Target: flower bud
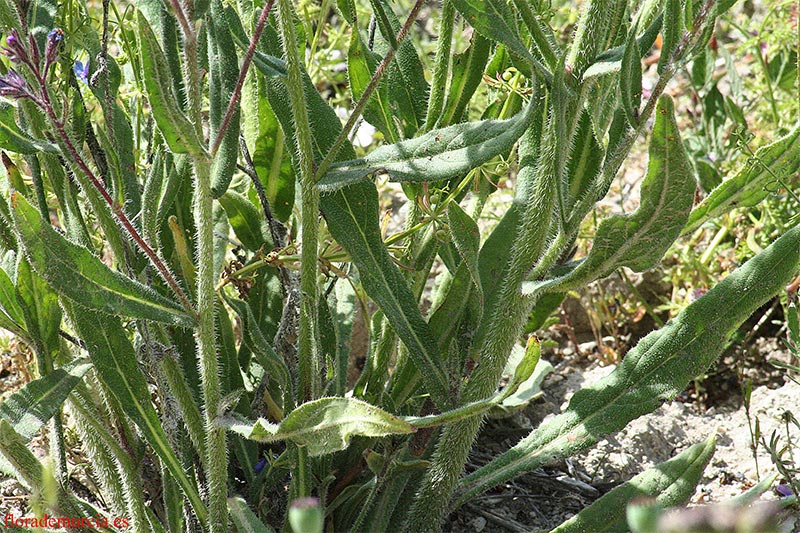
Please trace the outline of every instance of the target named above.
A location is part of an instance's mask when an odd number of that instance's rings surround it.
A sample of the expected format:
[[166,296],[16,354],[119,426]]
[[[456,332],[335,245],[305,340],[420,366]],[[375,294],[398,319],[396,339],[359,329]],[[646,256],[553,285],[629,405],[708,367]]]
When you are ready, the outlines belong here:
[[289,522],[292,529],[295,533],[322,533],[324,524],[324,514],[320,505],[318,498],[308,497],[295,499],[291,504],[288,514]]
[[6,74],[0,77],[0,96],[3,96],[11,98],[22,98],[29,97],[28,89],[26,81],[13,69],[10,69]]
[[54,28],[48,33],[47,38],[45,52],[45,61],[48,66],[57,60],[60,45],[64,38],[64,32],[59,28]]
[[14,63],[26,62],[29,56],[22,39],[16,29],[12,29],[10,34],[6,37],[6,47],[2,47],[2,52],[9,57],[9,60]]

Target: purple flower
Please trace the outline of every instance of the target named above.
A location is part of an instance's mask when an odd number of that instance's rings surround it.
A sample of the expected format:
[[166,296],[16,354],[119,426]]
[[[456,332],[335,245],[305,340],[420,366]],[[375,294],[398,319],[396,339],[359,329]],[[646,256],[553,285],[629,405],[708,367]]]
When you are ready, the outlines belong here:
[[267,459],[266,458],[262,458],[254,467],[253,469],[256,474],[261,473],[265,467],[267,463]]
[[6,47],[2,47],[2,51],[9,59],[12,63],[29,62],[29,55],[27,50],[23,43],[23,41],[16,29],[12,29],[10,34],[6,37]]
[[26,81],[13,69],[10,69],[6,74],[0,77],[0,95],[12,98],[21,98],[30,97]]
[[64,38],[64,32],[59,28],[55,28],[48,32],[45,50],[45,61],[47,66],[55,62],[58,56],[60,45]]
[[793,495],[793,492],[791,488],[786,485],[781,484],[776,487],[776,491],[781,495],[785,497],[789,497]]
[[90,62],[88,59],[85,64],[80,61],[76,61],[73,70],[77,79],[83,83],[89,86],[89,78]]

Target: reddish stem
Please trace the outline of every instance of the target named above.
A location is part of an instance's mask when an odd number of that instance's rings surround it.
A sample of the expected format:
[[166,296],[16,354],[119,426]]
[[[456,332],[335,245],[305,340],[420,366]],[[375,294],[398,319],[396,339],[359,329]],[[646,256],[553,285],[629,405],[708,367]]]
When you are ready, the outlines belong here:
[[197,314],[188,298],[165,264],[158,255],[146,242],[141,236],[125,214],[121,206],[115,202],[104,186],[89,167],[68,136],[63,124],[56,115],[54,110],[44,80],[37,74],[41,89],[41,102],[37,102],[50,118],[76,164],[87,177],[111,209],[114,215],[123,226],[137,245],[147,256],[166,282],[175,293],[183,306],[191,316],[197,319]]
[[210,156],[214,157],[218,149],[224,135],[230,124],[232,117],[239,102],[243,85],[257,46],[275,0],[270,0],[263,9],[259,18],[239,74],[234,92],[227,108],[226,113],[210,149]]

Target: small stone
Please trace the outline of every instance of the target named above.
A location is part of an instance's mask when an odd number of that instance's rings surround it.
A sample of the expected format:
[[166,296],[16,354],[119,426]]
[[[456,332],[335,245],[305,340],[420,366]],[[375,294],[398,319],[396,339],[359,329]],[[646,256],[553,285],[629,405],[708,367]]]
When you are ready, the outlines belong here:
[[472,524],[474,531],[479,532],[483,531],[485,528],[487,524],[487,520],[483,517],[476,517],[472,522]]

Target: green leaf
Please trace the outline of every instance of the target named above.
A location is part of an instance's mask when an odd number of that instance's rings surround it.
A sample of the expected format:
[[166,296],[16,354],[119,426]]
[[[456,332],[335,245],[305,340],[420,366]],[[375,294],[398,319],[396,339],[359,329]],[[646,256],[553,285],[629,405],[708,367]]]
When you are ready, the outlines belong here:
[[452,63],[452,69],[446,101],[440,119],[436,121],[436,126],[446,126],[460,122],[471,99],[483,79],[484,69],[488,60],[492,44],[490,40],[475,32],[468,47],[464,52],[454,55]]
[[202,158],[207,157],[202,141],[198,136],[196,129],[183,112],[173,89],[173,78],[166,59],[156,36],[141,11],[137,11],[137,19],[142,68],[142,75],[152,114],[168,145],[173,153],[189,153]]
[[359,272],[362,285],[369,296],[376,302],[408,349],[411,357],[422,376],[433,401],[441,408],[445,408],[451,401],[449,382],[441,366],[438,346],[430,327],[421,315],[417,303],[404,277],[399,271],[389,255],[382,240],[377,216],[378,210],[378,194],[373,183],[361,183],[353,186],[342,192],[322,197],[321,204],[329,229],[338,242],[348,251]]
[[6,399],[0,406],[0,418],[8,421],[16,432],[20,434],[26,441],[30,441],[39,431],[56,413],[60,412],[62,405],[74,387],[92,366],[87,359],[78,359],[73,361],[69,365],[54,370],[44,377],[30,382],[21,389]]
[[598,141],[591,115],[587,109],[581,115],[576,134],[572,141],[573,146],[567,168],[567,172],[569,187],[569,206],[573,205],[578,201],[590,190],[595,178],[600,170],[604,155],[604,149]]
[[148,287],[109,268],[86,248],[70,242],[53,229],[48,221],[44,221],[35,208],[20,194],[12,193],[13,214],[20,238],[32,267],[58,292],[84,306],[101,311],[180,325],[191,326],[194,322],[181,307]]
[[447,210],[447,219],[452,240],[459,255],[466,266],[477,291],[480,303],[483,306],[483,295],[480,278],[478,260],[480,244],[480,231],[476,222],[468,215],[463,210],[456,201],[450,201]]
[[199,518],[204,521],[207,511],[194,485],[189,479],[183,466],[170,446],[158,415],[150,400],[150,394],[146,379],[138,364],[135,351],[118,317],[100,313],[75,305],[70,307],[70,314],[79,336],[83,339],[97,375],[118,400],[126,415],[132,419],[162,461],[164,466],[178,482]]
[[642,92],[642,69],[638,46],[634,30],[631,30],[624,51],[621,67],[619,83],[622,100],[621,104],[631,126],[636,127],[639,122],[639,110],[641,102]]
[[660,74],[670,59],[677,46],[684,31],[684,22],[683,9],[681,0],[666,0],[665,5],[661,53],[658,64],[657,71]]
[[271,241],[264,217],[248,198],[230,189],[218,199],[226,213],[229,221],[237,237],[248,250],[255,251],[259,250],[264,245],[267,249],[271,248]]
[[[586,82],[591,79],[620,71],[622,64],[622,60],[627,44],[627,43],[605,51],[596,57],[595,61],[583,74],[582,80]],[[663,14],[659,14],[636,41],[639,47],[639,57],[642,58],[647,54],[655,41],[662,26]]]
[[520,36],[519,31],[520,24],[509,3],[504,0],[453,0],[454,5],[474,29],[486,37],[503,44],[511,51],[523,59],[534,60]]
[[616,487],[576,515],[553,530],[552,533],[570,533],[618,531],[627,531],[626,514],[626,505],[637,498],[653,498],[659,507],[675,506],[685,504],[693,496],[695,488],[714,453],[716,436],[714,435],[705,441],[691,446],[678,455],[636,476],[630,480]]
[[[209,137],[212,143],[217,135],[236,88],[239,72],[239,67],[236,49],[229,29],[224,23],[224,8],[221,0],[211,0],[210,15],[206,19],[207,23],[209,75],[209,110],[210,128]],[[227,190],[235,171],[239,153],[240,111],[237,105],[221,141],[218,150],[214,155],[211,167],[211,188],[213,197],[218,198]]]
[[[348,53],[348,74],[353,101],[358,101],[369,83],[379,63],[379,56],[367,48],[363,42],[357,28],[352,28],[351,37]],[[386,80],[382,80],[367,103],[363,113],[365,119],[379,130],[389,142],[396,142],[399,138],[396,126],[392,116],[391,101],[389,97]]]
[[411,138],[424,123],[427,107],[429,85],[425,78],[424,69],[418,53],[411,39],[403,40],[398,47],[391,45],[402,25],[393,12],[391,4],[388,0],[370,0],[374,7],[380,5],[388,20],[388,25],[379,26],[380,31],[375,35],[375,51],[380,55],[385,55],[390,47],[398,48],[393,61],[389,63],[383,80],[388,89],[389,99],[394,113],[393,120],[398,124],[406,138]]
[[296,179],[292,165],[290,155],[285,143],[285,137],[277,119],[265,98],[259,101],[259,134],[255,142],[255,148],[253,154],[253,162],[260,181],[264,187],[266,195],[275,218],[283,222],[287,221],[293,212]]
[[5,102],[0,102],[0,149],[25,154],[35,154],[43,151],[56,154],[60,153],[58,147],[50,143],[36,140],[20,130],[15,117],[15,107]]
[[790,133],[778,140],[757,150],[754,157],[748,159],[744,166],[733,176],[714,189],[691,213],[682,234],[691,233],[706,221],[719,216],[735,207],[753,207],[769,194],[768,185],[780,185],[775,182],[776,177],[785,180],[790,178],[800,167],[800,125],[797,125]]
[[59,333],[62,315],[57,293],[34,271],[25,259],[21,259],[18,264],[16,292],[17,300],[23,313],[25,329],[37,357],[37,361],[40,372],[46,372],[53,368],[53,361],[60,349],[60,340]]
[[704,373],[727,345],[729,336],[757,309],[785,287],[800,267],[800,226],[786,233],[761,253],[751,259],[699,299],[688,306],[662,328],[648,335],[637,344],[610,375],[596,383],[575,393],[565,412],[544,423],[510,450],[462,480],[459,504],[490,488],[552,460],[569,456],[593,445],[602,437],[620,430],[630,421],[654,410],[665,400],[670,400],[682,391],[691,380]]
[[291,384],[289,371],[284,360],[279,357],[272,348],[272,343],[265,338],[263,332],[256,322],[251,309],[247,303],[224,294],[224,299],[239,316],[242,321],[242,341],[253,353],[271,379],[276,381],[284,392],[285,397],[289,397]]
[[20,326],[24,324],[25,320],[22,308],[19,303],[17,298],[15,286],[13,282],[4,270],[0,267],[0,309],[7,315],[9,319],[13,321]]
[[261,418],[253,424],[229,420],[221,420],[221,424],[233,431],[241,434],[250,439],[266,443],[282,440],[288,440],[300,446],[306,447],[310,456],[318,456],[347,449],[352,436],[377,437],[411,433],[415,431],[411,424],[372,405],[354,398],[328,397],[302,404],[294,410],[279,424],[273,424]]
[[353,183],[357,183],[373,173],[388,173],[392,181],[409,182],[424,182],[444,180],[462,175],[510,149],[529,125],[535,113],[535,103],[533,99],[525,109],[509,120],[489,120],[455,125],[431,131],[419,137],[380,147],[363,158],[333,164],[327,174],[317,183],[321,192],[331,192]]
[[228,498],[228,510],[238,533],[272,533],[274,530],[263,523],[250,508],[246,501],[240,497]]
[[592,247],[587,257],[571,272],[561,277],[541,282],[526,282],[522,291],[531,292],[542,290],[561,292],[609,275],[619,267],[626,266],[636,271],[642,271],[651,267],[660,259],[678,236],[688,217],[693,202],[696,185],[693,171],[681,141],[678,128],[674,118],[674,106],[670,97],[662,95],[656,109],[656,121],[650,143],[648,168],[641,190],[641,204],[637,210],[629,214],[612,216],[602,221],[598,228]]
[[72,517],[76,519],[88,516],[96,516],[100,513],[88,515],[82,509],[81,501],[65,490],[60,483],[56,482],[51,473],[33,453],[29,448],[26,440],[18,434],[7,420],[0,418],[0,459],[4,458],[14,471],[14,475],[22,482],[32,489],[39,490],[51,487],[54,491],[55,501],[47,501],[47,507],[59,516]]

